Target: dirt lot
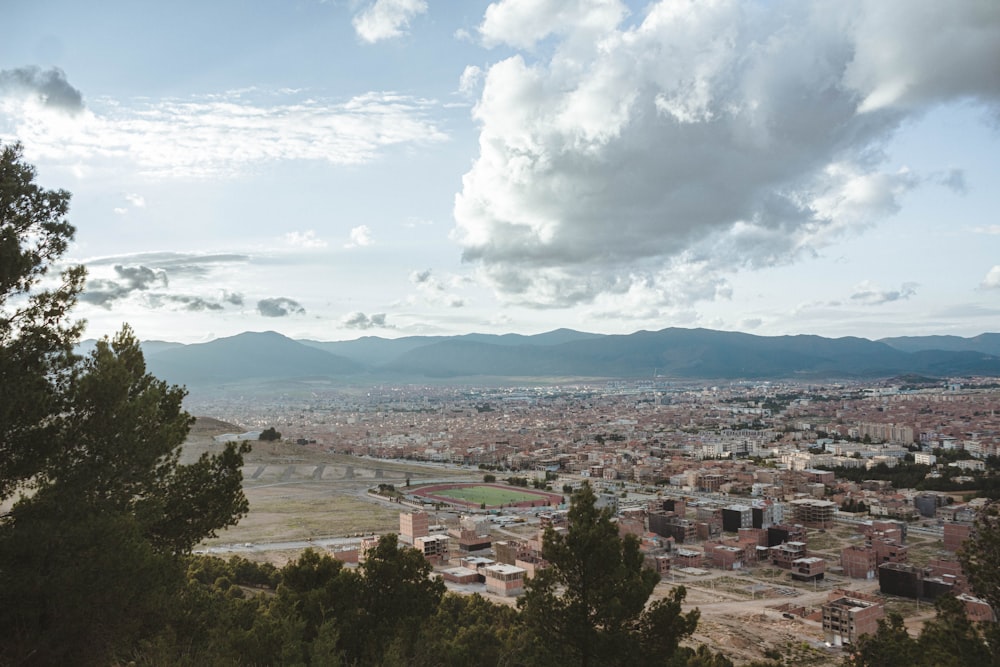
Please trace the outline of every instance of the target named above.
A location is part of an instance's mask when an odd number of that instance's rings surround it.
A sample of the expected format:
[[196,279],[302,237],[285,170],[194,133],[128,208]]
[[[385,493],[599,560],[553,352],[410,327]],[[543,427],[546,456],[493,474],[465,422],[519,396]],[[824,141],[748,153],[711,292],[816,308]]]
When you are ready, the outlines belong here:
[[[481,478],[474,472],[411,464],[361,459],[329,454],[317,448],[282,442],[266,442],[254,441],[251,452],[244,456],[244,491],[250,503],[250,513],[236,526],[220,532],[219,536],[205,541],[203,547],[242,543],[279,542],[351,535],[361,532],[389,532],[398,530],[400,508],[391,504],[372,501],[366,491],[380,482],[404,487],[408,478],[414,481]],[[182,462],[192,462],[203,453],[222,451],[223,445],[214,441],[212,436],[243,431],[242,427],[210,419],[198,419],[182,451]],[[255,559],[283,561],[295,556],[294,552],[247,554]]]

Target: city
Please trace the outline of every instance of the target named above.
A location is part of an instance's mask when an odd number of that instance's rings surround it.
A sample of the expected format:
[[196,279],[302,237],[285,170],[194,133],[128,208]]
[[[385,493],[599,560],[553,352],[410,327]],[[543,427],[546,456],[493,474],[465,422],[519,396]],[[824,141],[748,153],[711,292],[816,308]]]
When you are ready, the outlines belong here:
[[[333,535],[317,520],[271,545],[257,533],[245,542],[239,525],[211,541],[204,551],[283,563],[307,548],[322,549],[349,564],[356,564],[385,532],[398,533],[402,543],[419,548],[450,589],[510,602],[522,592],[524,580],[547,565],[541,555],[544,528],[565,529],[566,501],[585,482],[595,490],[599,505],[614,512],[619,532],[638,538],[648,566],[661,576],[660,593],[682,584],[703,616],[697,638],[735,659],[767,658],[767,651],[805,652],[811,659],[837,661],[840,648],[875,630],[888,609],[902,613],[915,630],[933,614],[932,600],[947,592],[958,596],[972,620],[994,619],[989,605],[973,596],[955,555],[987,497],[996,493],[1000,392],[993,378],[937,381],[908,379],[894,382],[810,384],[785,382],[677,383],[663,380],[507,388],[419,386],[344,390],[255,401],[219,400],[190,405],[189,410],[252,429],[245,433],[216,434],[215,440],[259,437],[260,428],[276,428],[284,442],[267,456],[250,454],[243,472],[253,518],[259,493],[280,494],[301,511],[326,488],[372,503],[371,511],[354,510],[352,528]],[[507,479],[562,495],[551,507],[501,508],[427,500],[418,489],[441,482],[505,484]],[[738,640],[748,629],[765,643]],[[808,648],[796,645],[795,637],[808,637]],[[273,495],[261,507],[274,507]]]

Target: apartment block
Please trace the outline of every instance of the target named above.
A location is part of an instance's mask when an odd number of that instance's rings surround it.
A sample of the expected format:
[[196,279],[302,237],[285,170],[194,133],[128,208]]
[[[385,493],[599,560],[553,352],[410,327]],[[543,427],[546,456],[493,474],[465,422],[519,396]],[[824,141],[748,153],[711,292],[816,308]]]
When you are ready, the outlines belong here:
[[877,561],[875,551],[869,543],[862,545],[851,545],[841,550],[841,563],[845,577],[873,580],[877,574]]
[[702,568],[704,564],[704,553],[696,550],[682,548],[678,548],[673,555],[674,566],[678,568],[690,567],[697,568]]
[[409,545],[414,545],[417,538],[428,536],[430,521],[428,513],[420,511],[415,512],[406,512],[400,513],[399,520],[400,524],[400,540]]
[[953,552],[957,552],[961,547],[962,543],[971,536],[972,526],[970,523],[958,522],[948,522],[943,525],[943,545],[945,550]]
[[509,597],[515,597],[523,593],[523,585],[525,573],[525,569],[501,563],[483,567],[483,571],[487,591],[500,596]]
[[446,535],[429,535],[415,538],[413,546],[422,553],[427,560],[433,564],[438,565],[446,562],[450,559],[449,548],[449,537]]
[[792,570],[794,561],[807,557],[806,544],[801,542],[787,542],[770,548],[771,554],[771,561],[777,567]]
[[829,501],[807,498],[790,501],[795,521],[807,527],[822,528],[832,528],[834,513],[837,507],[835,503]]
[[743,505],[732,505],[722,509],[722,521],[723,531],[728,532],[737,532],[742,528],[753,528],[753,512],[751,507]]
[[823,558],[815,557],[805,557],[796,559],[792,561],[790,571],[792,578],[801,581],[814,581],[823,579],[826,571],[826,562]]
[[859,637],[866,634],[874,634],[878,629],[878,620],[885,616],[884,607],[876,598],[843,591],[834,591],[822,608],[822,626],[826,642],[834,646],[856,643]]

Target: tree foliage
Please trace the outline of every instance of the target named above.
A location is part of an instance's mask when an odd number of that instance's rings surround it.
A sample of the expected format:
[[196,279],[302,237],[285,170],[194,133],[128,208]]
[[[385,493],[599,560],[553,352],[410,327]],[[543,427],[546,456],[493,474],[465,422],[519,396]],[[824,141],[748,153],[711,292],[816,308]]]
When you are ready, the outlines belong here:
[[944,595],[935,602],[936,614],[934,618],[926,622],[918,637],[912,637],[905,628],[902,617],[896,613],[889,613],[886,618],[879,621],[879,630],[874,634],[861,636],[853,647],[845,664],[854,667],[963,667],[969,665],[1000,665],[995,623],[977,624],[967,618],[963,603],[952,595]]
[[69,320],[69,312],[82,288],[85,274],[81,266],[67,268],[57,279],[50,275],[54,263],[66,250],[76,231],[66,219],[70,195],[64,190],[46,190],[35,183],[35,169],[23,161],[21,145],[0,146],[0,500],[7,498],[23,483],[44,467],[47,457],[55,445],[51,438],[56,427],[53,418],[65,409],[65,387],[75,360],[71,351],[83,325]]
[[569,529],[563,534],[547,528],[543,543],[543,557],[550,565],[526,583],[526,593],[519,601],[526,640],[523,650],[537,660],[534,664],[577,664],[581,665],[660,664],[673,653],[680,641],[694,632],[698,617],[697,610],[683,614],[679,606],[685,595],[684,588],[677,588],[672,595],[645,607],[659,577],[654,571],[644,568],[637,538],[630,535],[620,538],[609,509],[597,509],[595,496],[589,485],[585,484],[574,494],[569,512]]
[[277,431],[274,427],[269,427],[260,433],[258,440],[263,441],[276,441],[281,439],[281,433]]
[[182,410],[183,389],[169,386],[148,374],[139,344],[127,326],[112,340],[103,339],[85,360],[71,353],[82,326],[69,322],[69,311],[83,286],[84,272],[79,266],[66,270],[60,279],[48,285],[49,271],[66,249],[74,231],[66,220],[69,193],[41,189],[34,183],[35,171],[22,161],[20,146],[7,146],[0,153],[0,392],[0,497],[12,505],[0,521],[0,663],[106,664],[159,627],[183,583],[180,556],[217,530],[236,522],[248,509],[241,487],[242,449],[230,444],[220,453],[182,466],[178,456],[193,418]]
[[959,560],[971,586],[977,595],[987,601],[994,610],[1000,610],[1000,499],[989,503],[978,512],[970,538],[963,545],[958,554]]

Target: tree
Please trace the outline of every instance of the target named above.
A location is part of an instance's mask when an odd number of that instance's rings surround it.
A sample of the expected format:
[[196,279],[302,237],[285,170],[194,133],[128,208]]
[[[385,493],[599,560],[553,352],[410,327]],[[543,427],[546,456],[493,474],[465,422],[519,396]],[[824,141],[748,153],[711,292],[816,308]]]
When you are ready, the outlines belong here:
[[183,584],[181,563],[175,558],[218,529],[235,523],[248,509],[241,487],[242,450],[231,442],[219,456],[202,456],[195,464],[179,465],[179,452],[192,418],[180,408],[183,391],[147,375],[138,342],[127,328],[112,341],[100,340],[91,356],[74,370],[64,398],[65,410],[51,436],[55,444],[45,465],[31,481],[33,493],[18,500],[0,525],[0,625],[18,633],[6,643],[14,655],[33,652],[45,654],[54,662],[103,663],[160,624],[168,600]]
[[996,610],[1000,610],[1000,501],[991,501],[978,512],[970,538],[966,540],[958,554],[958,558],[971,586],[977,595],[985,600]]
[[258,439],[261,441],[276,441],[281,439],[281,433],[276,431],[275,427],[270,427],[262,431]]
[[935,601],[936,617],[925,624],[917,641],[923,664],[938,667],[961,667],[967,665],[993,665],[1000,664],[1000,656],[990,649],[978,627],[967,618],[963,602],[951,595],[944,595]]
[[517,613],[512,607],[492,603],[478,594],[468,595],[446,593],[440,602],[435,614],[423,622],[413,656],[405,663],[413,667],[465,667],[469,665],[500,665],[515,637]]
[[879,619],[877,633],[860,636],[851,649],[849,659],[844,663],[861,667],[912,667],[919,664],[919,651],[917,643],[907,632],[902,616],[894,612],[889,612],[885,618]]
[[69,311],[83,286],[83,268],[68,269],[56,285],[41,289],[49,269],[65,250],[74,230],[65,220],[69,193],[43,190],[34,184],[34,170],[23,163],[19,145],[0,152],[0,499],[14,500],[9,512],[0,517],[0,663],[107,664],[162,626],[184,581],[181,559],[197,542],[239,519],[248,508],[241,486],[242,448],[230,443],[221,453],[181,466],[178,456],[193,418],[182,410],[183,389],[169,386],[148,374],[139,344],[128,327],[112,340],[100,340],[89,358],[80,359],[71,352],[81,326],[69,322]]
[[[958,558],[975,594],[990,604],[995,614],[1000,613],[1000,500],[993,500],[978,512],[970,538],[966,540],[958,554]],[[983,628],[984,640],[992,647],[994,656],[1000,656],[1000,623],[992,623]],[[994,664],[1000,663],[1000,659],[994,659]]]
[[585,484],[572,496],[568,530],[561,534],[550,528],[544,533],[542,557],[550,564],[525,584],[526,594],[518,601],[525,633],[524,653],[531,656],[532,664],[575,665],[662,664],[669,658],[681,639],[691,634],[697,625],[698,612],[681,613],[680,604],[685,595],[683,587],[676,589],[672,596],[646,607],[647,601],[659,579],[656,573],[644,567],[638,541],[634,536],[619,537],[609,509],[596,509],[596,498],[589,484]]
[[35,183],[35,169],[23,161],[21,145],[0,146],[0,501],[7,498],[43,468],[56,443],[52,438],[57,426],[53,418],[65,409],[64,389],[75,360],[72,349],[81,332],[82,324],[69,321],[69,313],[83,287],[85,272],[80,265],[66,269],[56,281],[43,286],[54,263],[66,250],[75,233],[73,226],[66,220],[70,196],[65,190],[45,190]]
[[393,651],[405,665],[406,657],[412,655],[422,622],[435,613],[445,591],[444,583],[439,579],[430,577],[432,567],[419,551],[411,547],[400,547],[396,534],[389,534],[381,537],[375,547],[368,552],[365,562],[360,567],[362,577],[359,599],[363,605],[357,625],[352,628],[352,634],[360,640],[359,651],[352,656],[362,664],[383,664],[383,658],[391,643]]

